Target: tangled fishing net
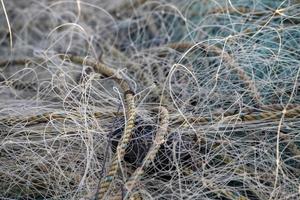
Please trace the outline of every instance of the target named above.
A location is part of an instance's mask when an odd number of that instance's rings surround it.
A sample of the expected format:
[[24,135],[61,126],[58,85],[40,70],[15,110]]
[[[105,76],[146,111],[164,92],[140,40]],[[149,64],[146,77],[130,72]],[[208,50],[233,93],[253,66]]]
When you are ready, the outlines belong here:
[[300,0],[218,0],[214,1],[202,0],[163,0],[159,1],[141,0],[112,1],[104,0],[75,0],[71,1],[37,0],[1,0],[0,39],[0,199],[196,199],[241,200],[300,199],[300,14]]

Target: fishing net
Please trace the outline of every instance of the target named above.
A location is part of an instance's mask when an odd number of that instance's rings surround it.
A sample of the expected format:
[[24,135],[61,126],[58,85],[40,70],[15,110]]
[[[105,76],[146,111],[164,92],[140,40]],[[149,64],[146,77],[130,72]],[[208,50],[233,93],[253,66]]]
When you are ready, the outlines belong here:
[[300,64],[300,1],[294,0],[277,1],[271,0],[230,0],[222,1],[167,0],[157,1],[137,0],[115,1],[93,0],[59,1],[49,0],[1,1],[0,39],[0,199],[201,199],[227,200],[300,199],[300,88],[299,84]]

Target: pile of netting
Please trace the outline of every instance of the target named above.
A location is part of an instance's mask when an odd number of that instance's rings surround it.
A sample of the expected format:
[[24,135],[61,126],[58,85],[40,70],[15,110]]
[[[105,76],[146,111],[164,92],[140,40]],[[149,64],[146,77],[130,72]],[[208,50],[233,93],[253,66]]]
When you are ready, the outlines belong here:
[[44,0],[1,0],[0,35],[0,199],[80,199],[84,200],[117,199],[199,199],[232,200],[300,199],[300,0],[219,0],[215,1],[201,0],[163,0],[159,1],[141,0],[110,1],[106,0],[82,0],[66,1]]

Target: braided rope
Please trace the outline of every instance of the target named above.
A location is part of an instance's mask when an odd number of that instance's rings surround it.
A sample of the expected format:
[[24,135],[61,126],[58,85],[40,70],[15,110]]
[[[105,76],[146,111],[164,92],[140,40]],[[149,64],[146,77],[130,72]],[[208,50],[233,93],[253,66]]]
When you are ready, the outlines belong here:
[[138,193],[135,193],[131,195],[129,199],[130,200],[143,200],[142,196]]
[[0,68],[7,67],[5,66],[12,65],[18,65],[35,64],[41,64],[45,62],[47,62],[47,60],[40,57],[36,57],[32,58],[23,58],[11,60],[1,60],[0,63]]
[[177,50],[188,49],[195,47],[200,47],[204,49],[211,50],[221,56],[222,54],[222,59],[227,63],[229,68],[233,70],[240,78],[241,79],[252,94],[255,101],[258,105],[261,105],[261,100],[260,94],[251,78],[246,73],[234,60],[227,52],[225,52],[221,49],[215,46],[211,46],[204,44],[199,44],[195,45],[194,43],[183,42],[181,43],[176,43],[168,44],[167,47]]
[[132,131],[134,128],[134,124],[136,116],[135,108],[134,103],[134,98],[132,94],[131,93],[127,93],[126,98],[128,106],[128,119],[125,130],[124,134],[123,134],[117,147],[117,151],[116,154],[113,159],[108,172],[106,176],[100,183],[99,190],[98,199],[104,199],[104,198],[108,191],[111,183],[115,176],[119,168],[119,164],[120,162],[124,157],[127,146],[129,143],[132,135]]
[[[144,159],[142,165],[136,169],[129,179],[125,184],[128,193],[126,194],[130,194],[135,185],[138,181],[144,172],[144,169],[148,167],[150,163],[154,161],[156,155],[159,150],[160,146],[165,142],[165,136],[167,135],[168,131],[167,131],[169,123],[169,114],[167,109],[162,106],[161,105],[159,109],[160,113],[160,123],[159,128],[156,134],[153,144],[151,148]],[[135,193],[133,196],[137,197],[139,195]]]
[[[109,51],[111,51],[113,57],[114,56],[116,58],[120,58],[122,62],[128,64],[128,67],[130,67],[130,69],[134,71],[138,71],[140,68],[139,64],[131,60],[115,47],[111,45],[109,47],[106,43],[104,47]],[[156,87],[153,88],[153,93],[159,98],[160,98],[163,105],[167,105],[168,103],[167,99],[160,93],[162,92],[159,88],[158,89],[156,85],[153,80],[151,80],[147,74],[143,71],[142,70],[140,76],[139,81],[140,81],[144,83],[144,85],[148,86],[155,85]]]
[[[243,122],[249,122],[256,121],[269,120],[280,119],[282,115],[283,112],[285,112],[285,119],[291,119],[300,116],[300,107],[299,105],[297,106],[291,106],[283,109],[279,107],[274,109],[271,111],[265,111],[258,113],[241,114],[237,115],[223,115],[228,119],[237,118],[237,117]],[[190,123],[201,123],[205,124],[213,122],[217,123],[217,122],[221,121],[220,116],[214,116],[210,117],[186,117]],[[175,122],[180,123],[185,122],[185,119],[179,119]]]
[[[48,112],[46,113],[40,114],[27,117],[8,117],[0,118],[0,122],[7,125],[14,125],[18,123],[26,123],[25,126],[28,126],[41,123],[46,123],[52,120],[63,120],[74,117],[80,117],[80,115],[76,113],[72,113],[72,117],[70,117],[70,113],[60,113]],[[284,106],[279,104],[275,104],[271,105],[263,105],[261,108],[268,111],[264,111],[250,108],[241,109],[241,113],[246,113],[238,115],[243,122],[259,120],[276,119],[280,119],[282,110],[284,109]],[[211,123],[212,121],[217,122],[221,121],[221,116],[231,119],[237,116],[239,110],[229,110],[223,113],[213,113],[211,117],[191,117],[187,116],[186,118],[193,123]],[[297,117],[300,115],[300,104],[290,104],[285,107],[287,111],[287,115],[284,115],[286,119]],[[120,112],[105,113],[101,112],[96,112],[91,114],[96,118],[99,118],[106,115],[117,116],[124,114]],[[175,122],[181,123],[185,120],[181,118],[181,116],[172,116],[172,119],[175,119]]]
[[[119,164],[123,159],[127,145],[129,144],[132,135],[132,131],[134,128],[134,124],[136,116],[135,108],[134,93],[131,89],[129,85],[114,69],[110,68],[105,65],[101,63],[96,63],[78,56],[71,55],[67,55],[70,61],[77,64],[85,64],[90,66],[94,68],[95,72],[103,75],[108,77],[112,77],[120,86],[123,90],[128,109],[127,113],[128,121],[127,121],[124,133],[122,136],[118,145],[116,154],[113,159],[108,171],[107,175],[101,181],[99,185],[99,194],[97,195],[98,199],[103,199],[107,193],[114,178],[119,168]],[[61,58],[65,59],[66,57],[64,54]]]

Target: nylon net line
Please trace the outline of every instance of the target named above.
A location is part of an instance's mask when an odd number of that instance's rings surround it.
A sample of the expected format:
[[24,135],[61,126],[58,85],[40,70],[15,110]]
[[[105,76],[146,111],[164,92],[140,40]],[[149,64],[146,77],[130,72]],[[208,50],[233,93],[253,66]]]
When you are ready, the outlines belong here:
[[178,200],[184,199],[225,200],[237,199],[241,200],[300,199],[300,89],[299,85],[300,63],[300,1],[246,0],[186,1],[172,0],[153,1],[149,0],[78,0],[74,1],[34,0],[1,0],[0,25],[0,199],[69,199],[92,200]]

